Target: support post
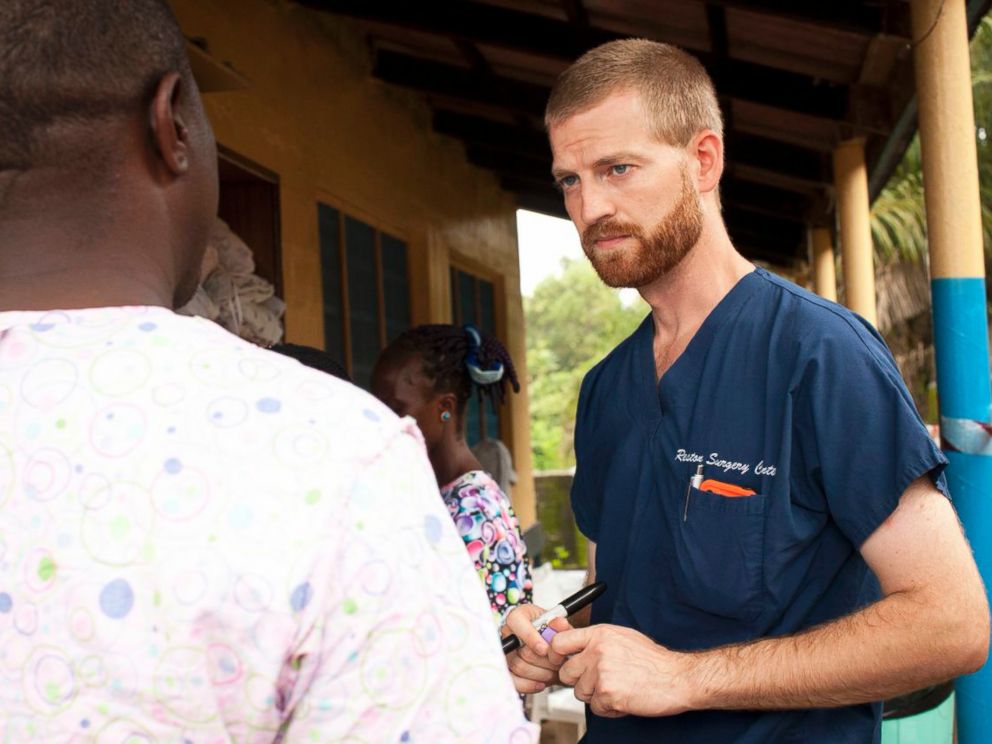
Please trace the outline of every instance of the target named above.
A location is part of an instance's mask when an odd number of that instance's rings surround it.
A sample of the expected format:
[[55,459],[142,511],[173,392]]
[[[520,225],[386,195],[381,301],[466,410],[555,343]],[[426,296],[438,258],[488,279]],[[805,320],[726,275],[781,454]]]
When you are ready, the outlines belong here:
[[835,256],[832,238],[831,229],[824,227],[811,227],[809,231],[811,251],[811,262],[813,267],[814,289],[818,295],[833,302],[837,301],[836,275],[835,268]]
[[863,139],[852,139],[839,143],[833,152],[834,174],[837,197],[845,295],[845,302],[848,308],[859,314],[873,325],[877,325],[873,252],[870,225],[870,205]]
[[[992,395],[990,389],[988,333],[981,216],[965,0],[911,0],[912,34],[917,43],[914,52],[932,284],[934,331],[942,445],[951,463],[946,472],[954,501],[987,587],[992,586],[992,440],[988,433]],[[977,673],[956,681],[957,730],[959,744],[984,744],[992,740],[992,669],[988,664]]]

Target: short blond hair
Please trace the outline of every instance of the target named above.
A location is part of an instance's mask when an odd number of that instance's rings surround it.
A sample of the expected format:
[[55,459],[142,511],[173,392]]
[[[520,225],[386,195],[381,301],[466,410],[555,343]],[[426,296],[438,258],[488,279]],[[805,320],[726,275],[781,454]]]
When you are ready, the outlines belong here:
[[696,58],[674,46],[644,39],[625,39],[606,43],[587,52],[560,75],[553,88],[545,111],[545,125],[549,129],[567,119],[600,103],[612,94],[629,90],[639,93],[644,101],[654,133],[662,141],[675,146],[685,146],[700,130],[709,129],[722,137],[723,122],[713,83],[703,66]]

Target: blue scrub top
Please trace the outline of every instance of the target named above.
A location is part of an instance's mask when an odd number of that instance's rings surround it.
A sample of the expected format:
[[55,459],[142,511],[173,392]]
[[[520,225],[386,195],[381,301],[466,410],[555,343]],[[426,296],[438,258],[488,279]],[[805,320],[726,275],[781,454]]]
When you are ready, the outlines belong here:
[[[878,333],[860,317],[759,269],[743,277],[713,310],[674,365],[656,383],[651,316],[585,377],[580,394],[575,439],[577,466],[572,492],[573,507],[580,530],[597,544],[596,573],[610,588],[593,606],[592,621],[632,627],[673,650],[693,650],[790,633],[845,615],[879,598],[879,587],[858,549],[894,509],[909,483],[927,472],[946,495],[943,468],[947,461],[929,437],[889,352]],[[880,704],[833,709],[778,712],[701,711],[665,718],[600,718],[589,713],[587,743],[650,742],[766,744],[770,742],[877,742],[880,737]],[[689,488],[699,463],[704,477],[754,490],[755,496],[729,497]]]

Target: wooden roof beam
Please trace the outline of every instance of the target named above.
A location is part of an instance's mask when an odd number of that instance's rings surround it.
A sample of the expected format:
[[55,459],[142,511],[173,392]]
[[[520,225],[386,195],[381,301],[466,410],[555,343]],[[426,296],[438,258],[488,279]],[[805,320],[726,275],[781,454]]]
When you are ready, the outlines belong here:
[[806,222],[820,207],[819,201],[807,195],[770,186],[738,180],[728,175],[721,181],[720,189],[721,201],[729,208]]
[[[468,69],[382,49],[377,53],[373,74],[387,82],[441,95],[497,105],[513,111],[541,116],[550,91],[549,87],[498,76],[483,76]],[[809,114],[844,124],[848,111],[847,89],[841,86],[814,84],[803,76],[753,65],[751,70],[744,70],[745,63],[736,62],[723,80],[716,76],[714,80],[719,91],[731,98],[745,100],[775,108]]]
[[579,30],[584,31],[589,27],[588,16],[581,0],[561,0],[561,4],[571,24]]
[[[462,0],[433,0],[429,3],[411,3],[404,0],[369,2],[362,0],[297,0],[304,5],[315,9],[455,38],[571,61],[591,47],[624,36],[592,27],[578,30],[571,24],[540,16]],[[696,55],[708,69],[722,95],[841,121],[847,117],[847,87],[816,80],[808,76],[735,59],[732,72],[719,69],[719,64],[711,53],[696,51]]]
[[[712,69],[715,75],[722,79],[726,79],[727,74],[729,43],[725,8],[715,3],[707,3],[706,12],[712,58]],[[723,114],[725,129],[729,130],[733,129],[733,107],[729,98],[726,94],[718,90],[717,92],[720,106]]]
[[485,4],[460,0],[433,0],[423,3],[395,0],[297,0],[299,4],[313,9],[449,37],[467,39],[477,43],[487,44],[520,51],[527,51],[553,58],[575,59],[590,47],[621,37],[616,34],[600,29],[578,29],[569,23],[542,16]]
[[[442,111],[435,114],[434,127],[437,132],[462,139],[484,162],[477,163],[489,168],[488,163],[499,163],[500,159],[517,156],[527,162],[535,178],[545,178],[550,183],[551,153],[544,133],[474,117]],[[727,163],[778,173],[787,178],[819,182],[828,185],[832,182],[832,172],[822,153],[764,138],[731,131],[726,136]]]
[[472,70],[425,59],[388,51],[381,50],[377,53],[373,71],[375,76],[386,82],[411,88],[424,92],[499,107],[515,113],[542,115],[548,95],[549,89],[543,86],[496,76],[484,76]]
[[882,33],[911,38],[909,3],[904,0],[877,0],[871,3],[860,0],[832,0],[828,2],[798,2],[794,0],[706,0],[706,2],[742,10],[825,27],[832,29],[872,36]]

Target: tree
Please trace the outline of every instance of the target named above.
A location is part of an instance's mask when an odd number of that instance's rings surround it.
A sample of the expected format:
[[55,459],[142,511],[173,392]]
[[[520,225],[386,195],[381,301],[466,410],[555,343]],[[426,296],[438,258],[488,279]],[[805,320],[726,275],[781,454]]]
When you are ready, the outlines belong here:
[[549,277],[538,285],[532,297],[525,299],[524,306],[527,328],[527,348],[528,384],[531,412],[531,434],[535,468],[541,470],[574,467],[573,433],[575,413],[581,380],[589,369],[635,329],[648,312],[647,305],[640,300],[632,307],[624,306],[617,291],[605,286],[586,260],[563,259],[561,277]]

